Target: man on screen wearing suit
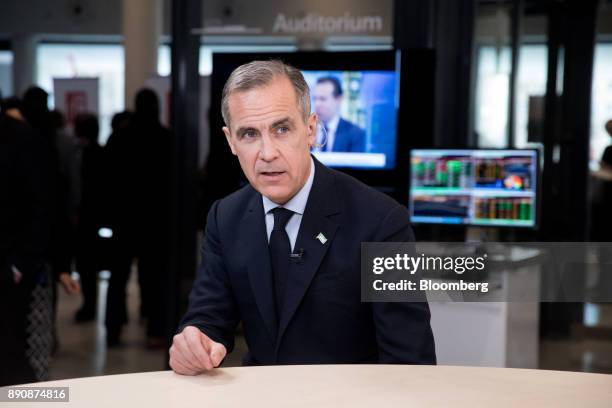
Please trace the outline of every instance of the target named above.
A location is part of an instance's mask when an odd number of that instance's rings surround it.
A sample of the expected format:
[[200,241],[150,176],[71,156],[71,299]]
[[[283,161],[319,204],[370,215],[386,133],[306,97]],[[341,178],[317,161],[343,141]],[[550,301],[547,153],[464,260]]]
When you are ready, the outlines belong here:
[[242,322],[249,351],[242,362],[246,365],[380,363],[436,364],[428,303],[366,303],[360,301],[360,242],[375,241],[401,242],[414,240],[406,207],[346,175],[327,168],[310,155],[310,148],[315,142],[316,114],[310,114],[309,90],[300,71],[279,61],[255,61],[239,67],[232,73],[223,90],[222,111],[226,125],[223,129],[232,152],[237,157],[250,184],[213,204],[208,216],[202,259],[190,297],[189,307],[170,348],[170,366],[179,374],[194,375],[216,367],[233,348],[235,327]]
[[318,78],[314,91],[314,103],[315,111],[324,129],[320,130],[317,136],[317,144],[323,145],[317,150],[329,152],[350,152],[363,153],[366,151],[365,146],[365,133],[363,129],[352,123],[340,117],[340,110],[343,99],[343,91],[339,80],[334,76]]

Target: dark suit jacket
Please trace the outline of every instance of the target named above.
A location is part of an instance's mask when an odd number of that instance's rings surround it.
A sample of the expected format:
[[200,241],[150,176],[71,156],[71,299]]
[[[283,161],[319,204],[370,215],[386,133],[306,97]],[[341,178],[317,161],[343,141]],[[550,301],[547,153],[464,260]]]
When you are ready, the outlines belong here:
[[[287,283],[284,306],[278,324],[275,312],[272,276],[262,198],[250,185],[214,203],[209,213],[203,250],[203,258],[190,297],[190,304],[179,330],[188,325],[196,326],[214,340],[232,350],[236,325],[242,320],[249,353],[244,360],[245,365],[364,363],[402,363],[435,364],[436,360],[428,303],[361,303],[360,298],[360,243],[368,241],[414,241],[407,210],[393,200],[344,174],[325,167],[315,159],[315,177],[301,223],[294,251],[303,250],[302,261],[292,263]],[[324,244],[314,238],[321,232],[329,240]]]
[[365,131],[349,121],[340,118],[336,131],[332,149],[333,152],[354,152],[361,153],[365,152]]

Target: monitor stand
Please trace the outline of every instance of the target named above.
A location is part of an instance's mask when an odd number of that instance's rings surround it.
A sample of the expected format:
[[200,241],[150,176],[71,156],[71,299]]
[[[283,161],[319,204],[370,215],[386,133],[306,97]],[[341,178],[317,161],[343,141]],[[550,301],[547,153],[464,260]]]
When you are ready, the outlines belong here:
[[499,228],[469,227],[467,226],[465,236],[465,241],[469,243],[478,243],[499,242]]
[[475,246],[478,252],[494,254],[498,256],[510,256],[511,249],[509,245],[500,244],[500,230],[497,228],[467,227],[466,229],[465,242]]

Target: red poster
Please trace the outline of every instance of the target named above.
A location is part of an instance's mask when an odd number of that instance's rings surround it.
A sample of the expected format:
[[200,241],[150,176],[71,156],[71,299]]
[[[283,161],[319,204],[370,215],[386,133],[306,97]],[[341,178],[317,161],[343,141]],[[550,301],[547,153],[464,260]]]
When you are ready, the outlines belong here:
[[87,92],[80,90],[73,90],[65,92],[65,101],[66,117],[68,124],[73,125],[77,114],[88,111],[87,106]]

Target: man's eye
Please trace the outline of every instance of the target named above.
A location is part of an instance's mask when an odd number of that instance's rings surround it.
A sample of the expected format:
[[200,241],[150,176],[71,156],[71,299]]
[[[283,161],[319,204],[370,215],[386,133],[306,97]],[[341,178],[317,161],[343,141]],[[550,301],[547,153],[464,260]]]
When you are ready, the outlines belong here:
[[277,133],[282,134],[289,132],[289,128],[285,126],[282,126],[277,128]]
[[247,131],[242,134],[242,136],[245,138],[253,138],[257,135],[255,131]]

